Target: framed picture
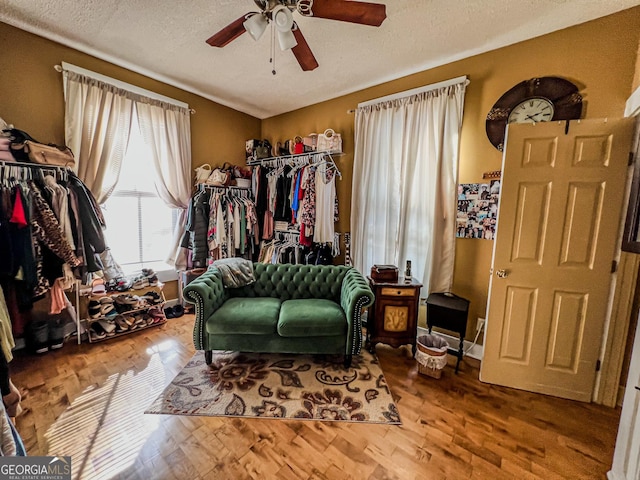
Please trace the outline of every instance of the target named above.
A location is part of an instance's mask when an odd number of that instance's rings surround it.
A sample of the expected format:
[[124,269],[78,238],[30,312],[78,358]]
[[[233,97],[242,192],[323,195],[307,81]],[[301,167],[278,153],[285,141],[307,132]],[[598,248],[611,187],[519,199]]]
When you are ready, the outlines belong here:
[[456,238],[463,238],[493,240],[495,237],[495,228],[497,216],[500,191],[500,180],[493,180],[489,183],[475,184],[462,184],[458,185],[458,198],[456,228]]

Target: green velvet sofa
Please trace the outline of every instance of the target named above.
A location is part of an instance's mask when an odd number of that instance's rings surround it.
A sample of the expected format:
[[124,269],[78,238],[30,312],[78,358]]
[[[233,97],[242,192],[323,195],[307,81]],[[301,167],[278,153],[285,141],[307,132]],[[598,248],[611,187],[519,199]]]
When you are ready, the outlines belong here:
[[195,304],[194,344],[197,350],[204,350],[207,364],[212,363],[212,350],[318,354],[343,354],[345,367],[350,366],[353,355],[359,354],[362,346],[361,308],[373,304],[374,296],[362,274],[352,267],[254,263],[255,283],[239,288],[224,288],[221,272],[213,267],[185,287],[183,291],[185,300]]

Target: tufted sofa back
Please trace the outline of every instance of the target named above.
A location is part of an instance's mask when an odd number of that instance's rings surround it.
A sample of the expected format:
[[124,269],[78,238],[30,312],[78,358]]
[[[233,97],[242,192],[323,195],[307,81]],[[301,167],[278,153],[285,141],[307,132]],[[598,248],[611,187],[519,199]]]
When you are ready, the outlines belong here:
[[252,284],[244,287],[227,290],[231,297],[273,297],[283,300],[311,298],[332,300],[339,303],[343,279],[351,267],[341,266],[327,266],[254,263],[254,273],[257,281]]

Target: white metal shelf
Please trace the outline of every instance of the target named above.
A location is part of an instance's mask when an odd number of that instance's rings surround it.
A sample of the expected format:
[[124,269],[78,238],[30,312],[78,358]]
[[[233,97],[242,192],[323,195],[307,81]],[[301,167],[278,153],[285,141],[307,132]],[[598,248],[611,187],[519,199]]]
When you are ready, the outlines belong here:
[[325,150],[327,151],[317,151],[286,155],[281,156],[269,157],[261,159],[257,159],[250,157],[247,161],[247,165],[251,166],[258,165],[263,165],[267,162],[272,162],[277,163],[278,161],[299,159],[304,157],[325,156],[334,157],[343,156],[344,152]]

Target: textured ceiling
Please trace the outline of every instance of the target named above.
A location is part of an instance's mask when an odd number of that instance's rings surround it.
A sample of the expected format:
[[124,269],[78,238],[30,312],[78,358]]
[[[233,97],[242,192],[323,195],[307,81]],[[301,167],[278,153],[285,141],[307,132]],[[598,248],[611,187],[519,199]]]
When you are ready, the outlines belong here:
[[316,70],[303,73],[291,52],[276,50],[276,75],[271,74],[270,55],[270,36],[267,31],[257,43],[246,33],[220,50],[204,43],[211,35],[244,14],[258,9],[252,0],[195,0],[180,2],[161,0],[0,0],[0,20],[189,91],[260,118],[266,118],[410,74],[580,23],[640,4],[637,0],[386,0],[387,12],[387,18],[379,28],[294,15],[320,65]]

